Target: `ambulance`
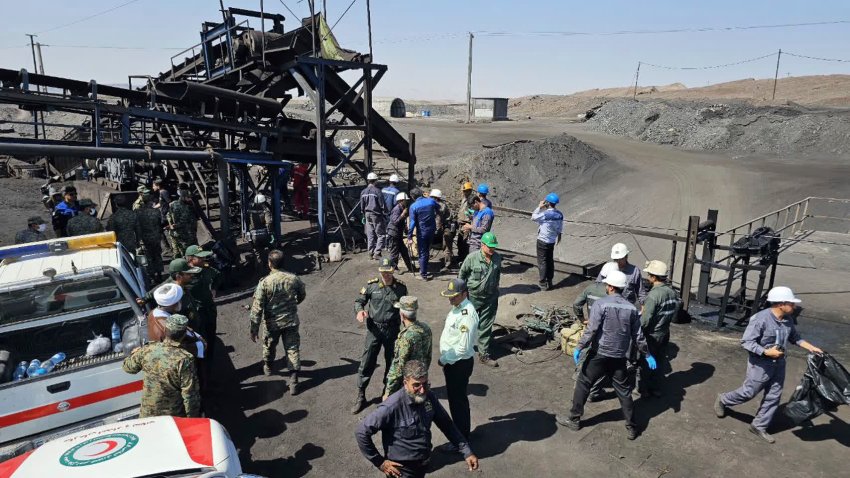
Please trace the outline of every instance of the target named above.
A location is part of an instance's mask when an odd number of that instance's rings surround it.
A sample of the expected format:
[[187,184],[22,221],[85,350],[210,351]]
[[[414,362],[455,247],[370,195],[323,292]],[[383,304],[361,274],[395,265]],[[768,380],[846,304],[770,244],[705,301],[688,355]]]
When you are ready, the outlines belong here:
[[130,420],[81,431],[52,440],[38,448],[0,464],[0,478],[42,478],[46,477],[81,478],[107,477],[118,478],[263,478],[242,473],[237,451],[225,428],[214,420],[203,418],[182,418],[162,416]]
[[[48,440],[83,429],[137,417],[139,410],[143,376],[127,374],[122,369],[122,361],[128,353],[145,342],[144,312],[134,301],[146,292],[143,271],[132,255],[117,242],[113,232],[109,232],[16,245],[0,248],[0,395],[0,461],[36,448]],[[65,357],[40,372],[33,365],[60,356]],[[92,345],[100,345],[99,350],[93,350]],[[29,370],[21,374],[23,366]]]

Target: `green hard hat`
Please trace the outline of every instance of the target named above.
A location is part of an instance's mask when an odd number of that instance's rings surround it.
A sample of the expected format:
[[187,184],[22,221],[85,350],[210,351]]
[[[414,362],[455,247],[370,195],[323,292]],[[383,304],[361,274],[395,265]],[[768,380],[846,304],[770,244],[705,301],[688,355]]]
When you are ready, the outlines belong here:
[[481,242],[489,247],[496,248],[499,246],[496,236],[491,232],[487,232],[481,237]]

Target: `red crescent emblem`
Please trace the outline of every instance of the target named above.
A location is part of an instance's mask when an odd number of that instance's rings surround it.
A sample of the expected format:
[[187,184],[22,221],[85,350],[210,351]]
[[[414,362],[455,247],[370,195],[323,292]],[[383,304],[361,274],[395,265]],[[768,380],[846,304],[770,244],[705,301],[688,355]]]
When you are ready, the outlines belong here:
[[95,457],[103,455],[113,450],[118,446],[118,442],[114,440],[106,440],[99,442],[95,443],[95,445],[104,444],[107,446],[103,451],[93,454],[87,456],[91,457]]

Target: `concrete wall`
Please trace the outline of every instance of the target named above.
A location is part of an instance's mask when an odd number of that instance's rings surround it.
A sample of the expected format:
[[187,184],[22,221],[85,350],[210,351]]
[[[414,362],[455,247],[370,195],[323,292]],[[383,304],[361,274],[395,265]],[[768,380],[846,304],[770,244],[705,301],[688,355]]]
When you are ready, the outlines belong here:
[[473,115],[475,118],[496,120],[504,120],[508,119],[508,98],[473,98]]

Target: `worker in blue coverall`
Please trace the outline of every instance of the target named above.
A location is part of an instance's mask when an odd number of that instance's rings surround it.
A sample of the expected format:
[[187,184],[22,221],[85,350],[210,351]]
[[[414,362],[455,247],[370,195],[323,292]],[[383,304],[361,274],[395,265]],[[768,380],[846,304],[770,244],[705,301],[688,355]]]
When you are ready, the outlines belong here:
[[412,241],[414,230],[416,231],[420,278],[424,280],[430,280],[433,276],[427,272],[427,269],[430,256],[430,248],[436,229],[436,218],[439,207],[438,203],[434,199],[427,197],[423,197],[421,190],[414,188],[411,192],[412,197],[416,198],[414,202],[409,209],[409,223],[407,240],[408,244]]

